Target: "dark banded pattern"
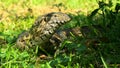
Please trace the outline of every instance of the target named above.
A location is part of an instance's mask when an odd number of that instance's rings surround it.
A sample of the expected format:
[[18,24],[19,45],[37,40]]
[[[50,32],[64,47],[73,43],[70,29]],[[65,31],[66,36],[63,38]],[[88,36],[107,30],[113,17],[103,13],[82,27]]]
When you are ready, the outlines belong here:
[[56,46],[60,45],[60,43],[66,39],[71,39],[69,38],[73,35],[72,34],[77,37],[78,36],[82,36],[82,34],[80,30],[82,29],[80,27],[76,27],[74,28],[70,28],[56,31],[54,35],[50,38],[50,42],[54,45]]
[[[69,21],[70,21],[70,17],[66,14],[61,12],[51,12],[53,13],[49,13],[44,15],[37,18],[35,22],[32,26],[27,32],[27,33],[24,33],[21,34],[17,40],[17,45],[21,46],[25,46],[23,47],[26,48],[26,44],[29,43],[29,45],[27,46],[40,45],[41,46],[47,44],[47,43],[52,36],[59,27]],[[24,37],[25,35],[25,38],[28,32],[29,36],[30,35],[29,41],[24,40],[24,43],[22,40]],[[31,43],[33,44],[30,44]]]
[[96,41],[100,40],[98,41],[103,41],[101,39],[105,38],[103,36],[103,35],[105,31],[105,30],[102,26],[98,25],[94,25],[90,26],[85,26],[70,28],[62,30],[60,30],[56,31],[52,37],[50,39],[50,43],[51,43],[56,46],[58,47],[62,41],[63,42],[65,39],[70,40],[71,40],[70,36],[71,38],[73,34],[75,37],[79,37],[89,39],[92,41],[95,40]]

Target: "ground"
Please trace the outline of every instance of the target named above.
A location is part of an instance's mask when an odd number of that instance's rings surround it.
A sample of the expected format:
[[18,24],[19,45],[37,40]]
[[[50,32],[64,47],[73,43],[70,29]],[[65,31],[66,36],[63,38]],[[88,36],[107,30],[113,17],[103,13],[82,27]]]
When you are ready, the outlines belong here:
[[[75,0],[77,1],[71,0],[27,0],[29,1],[22,0],[18,1],[20,0],[1,0],[0,3],[0,44],[2,44],[0,50],[0,56],[1,60],[0,67],[5,68],[20,68],[18,67],[25,68],[29,68],[40,67],[45,68],[60,67],[64,68],[67,67],[71,68],[72,67],[78,68],[81,67],[85,67],[89,66],[90,68],[103,67],[107,68],[111,66],[115,67],[115,68],[119,66],[119,55],[120,57],[119,50],[119,37],[120,39],[119,30],[119,20],[120,15],[118,11],[115,16],[114,14],[116,10],[114,9],[116,5],[116,3],[120,3],[119,2],[118,0],[114,0],[112,1],[113,5],[114,6],[110,7],[111,5],[110,3],[109,6],[105,6],[103,2],[99,3],[95,0],[85,1],[87,0]],[[15,44],[16,39],[21,32],[30,28],[34,22],[36,18],[40,15],[45,14],[51,12],[56,12],[60,11],[68,14],[72,17],[72,21],[62,27],[61,28],[61,29],[74,27],[79,26],[88,26],[92,24],[96,24],[100,23],[103,27],[108,23],[114,22],[117,23],[112,26],[111,29],[106,32],[106,38],[107,36],[110,40],[110,42],[108,43],[100,42],[98,48],[94,47],[86,47],[84,43],[86,41],[84,41],[83,37],[81,42],[81,37],[78,37],[74,39],[74,41],[67,40],[62,43],[62,47],[66,47],[68,49],[68,53],[63,53],[52,58],[45,60],[41,60],[37,54],[37,49],[34,54],[32,54],[26,51],[20,51],[19,49],[12,47],[16,45]],[[96,8],[97,8],[100,7],[101,4],[102,8],[101,8],[98,13]],[[107,3],[108,3],[108,0],[103,1]],[[89,20],[88,17],[88,16],[90,16]],[[74,50],[74,51],[71,50],[75,49]],[[94,11],[93,13],[91,12]],[[44,59],[44,54],[43,57]]]

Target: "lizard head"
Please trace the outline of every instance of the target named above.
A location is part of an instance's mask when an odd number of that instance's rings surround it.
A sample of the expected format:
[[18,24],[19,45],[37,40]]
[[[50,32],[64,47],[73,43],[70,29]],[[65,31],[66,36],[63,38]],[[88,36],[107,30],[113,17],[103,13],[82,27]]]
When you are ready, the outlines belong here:
[[47,14],[46,14],[38,17],[34,24],[34,26],[36,26],[42,23],[40,22],[43,21],[44,21],[48,23],[57,24],[60,26],[71,20],[70,16],[64,13],[60,12],[52,12]]
[[47,14],[46,13],[45,18],[46,16],[45,21],[49,22],[47,21],[49,21],[61,23],[67,22],[71,20],[71,19],[67,14],[60,12],[53,12],[51,13]]

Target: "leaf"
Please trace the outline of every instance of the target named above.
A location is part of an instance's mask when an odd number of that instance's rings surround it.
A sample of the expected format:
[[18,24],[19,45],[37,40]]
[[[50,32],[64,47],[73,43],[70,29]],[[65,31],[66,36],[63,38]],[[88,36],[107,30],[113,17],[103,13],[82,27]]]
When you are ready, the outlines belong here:
[[58,64],[58,61],[56,60],[52,60],[54,61],[51,61],[50,65],[53,67]]
[[105,68],[109,68],[108,67],[102,56],[101,55],[101,59]]
[[120,9],[120,3],[117,3],[115,7],[115,12],[116,10],[117,14]]
[[96,15],[99,10],[99,8],[98,8],[93,11],[92,12],[88,17],[90,19],[94,16]]

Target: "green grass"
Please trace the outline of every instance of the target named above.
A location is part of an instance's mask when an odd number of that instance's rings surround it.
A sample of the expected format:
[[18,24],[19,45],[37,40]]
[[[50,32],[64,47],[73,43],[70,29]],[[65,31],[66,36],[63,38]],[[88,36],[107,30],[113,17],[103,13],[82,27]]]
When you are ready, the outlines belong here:
[[[105,6],[101,8],[99,8],[99,11],[94,11],[95,9],[99,7],[99,6],[96,1],[97,0],[88,0],[90,1],[82,0],[75,0],[77,1],[71,0],[31,0],[27,1],[19,0],[0,0],[0,4],[3,6],[0,6],[0,41],[1,43],[4,38],[7,43],[5,44],[0,44],[0,57],[1,61],[0,66],[2,68],[51,68],[55,67],[60,68],[81,68],[79,67],[86,68],[94,68],[99,67],[104,68],[102,67],[109,68],[116,68],[120,67],[116,65],[120,64],[120,55],[119,51],[120,53],[119,47],[120,49],[120,36],[119,32],[120,30],[119,25],[120,19],[119,21],[120,15],[119,11],[116,15],[114,15],[116,3],[120,3],[120,1],[118,0],[113,0],[113,6],[111,7]],[[68,49],[68,53],[64,53],[57,55],[52,59],[48,60],[43,60],[39,59],[39,55],[38,57],[35,52],[31,53],[26,51],[27,50],[21,51],[15,47],[14,49],[16,39],[21,32],[30,28],[34,22],[36,18],[39,14],[42,14],[42,11],[39,10],[39,7],[41,10],[41,7],[48,7],[48,9],[46,9],[46,13],[47,11],[51,12],[49,10],[51,6],[55,6],[60,9],[62,9],[69,14],[72,18],[71,22],[63,26],[65,28],[69,28],[78,26],[82,26],[86,25],[90,26],[92,24],[99,24],[106,28],[107,29],[105,26],[106,24],[110,24],[111,28],[107,31],[105,33],[105,37],[109,38],[110,40],[110,42],[108,43],[100,41],[99,46],[97,46],[97,48],[92,45],[89,46],[91,47],[87,47],[85,43],[87,39],[85,38],[77,37],[73,35],[72,36],[72,41],[70,40],[69,39],[63,42],[62,43],[62,47],[61,45],[60,50],[64,50],[63,47],[65,47]],[[31,9],[33,11],[32,12],[28,10],[28,12],[27,9]],[[36,6],[38,8],[35,10],[34,10]],[[26,10],[22,13],[20,13],[24,10]],[[9,6],[14,6],[14,8]],[[110,65],[115,64],[112,66]],[[53,10],[56,11],[56,10],[57,9]],[[104,14],[105,12],[105,16]],[[90,15],[91,13],[91,17]]]

